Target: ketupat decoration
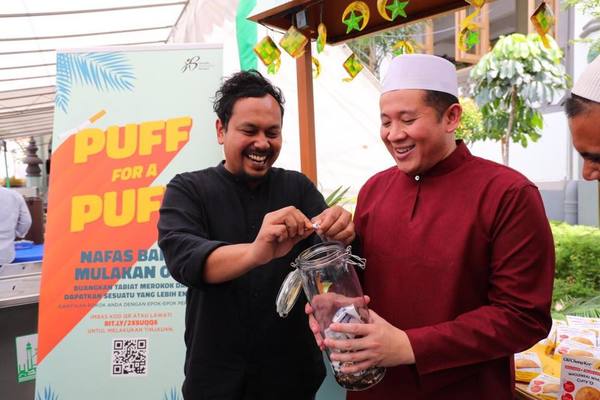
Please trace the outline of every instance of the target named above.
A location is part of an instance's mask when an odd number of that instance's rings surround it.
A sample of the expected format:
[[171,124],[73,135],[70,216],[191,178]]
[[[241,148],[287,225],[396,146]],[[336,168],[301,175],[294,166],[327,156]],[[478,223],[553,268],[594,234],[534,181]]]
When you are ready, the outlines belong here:
[[318,36],[316,40],[316,44],[317,52],[320,53],[323,51],[326,44],[327,34],[327,30],[325,24],[321,22],[318,26],[317,30],[318,32]]
[[281,58],[280,60],[281,53],[277,46],[269,36],[265,36],[264,38],[255,45],[253,49],[257,56],[263,63],[267,68],[267,72],[271,74],[277,73],[281,64]]
[[534,12],[531,16],[530,19],[536,31],[540,36],[542,42],[546,48],[551,48],[550,44],[547,38],[547,33],[551,30],[555,23],[555,19],[553,14],[549,6],[543,1]]
[[281,65],[281,60],[282,59],[278,58],[267,67],[267,71],[268,73],[273,75],[277,73],[278,72]]
[[[342,17],[342,22],[347,26],[346,33],[347,34],[354,30],[361,31],[365,28],[368,23],[370,16],[370,11],[368,6],[365,2],[361,1],[354,1],[347,6],[344,11]],[[357,12],[361,15],[358,15],[354,12]]]
[[[377,9],[379,13],[384,19],[389,21],[393,21],[399,16],[406,18],[407,16],[405,9],[409,2],[407,1],[401,2],[398,0],[394,0],[390,5],[386,5],[388,0],[377,0]],[[386,10],[388,10],[392,13],[391,17]]]
[[292,25],[281,39],[279,44],[288,54],[294,58],[298,58],[304,53],[306,44],[308,43],[307,37],[299,31]]
[[343,81],[348,82],[353,80],[356,76],[363,69],[363,65],[360,62],[357,56],[353,53],[344,61],[343,66],[344,68],[351,77],[344,78]]

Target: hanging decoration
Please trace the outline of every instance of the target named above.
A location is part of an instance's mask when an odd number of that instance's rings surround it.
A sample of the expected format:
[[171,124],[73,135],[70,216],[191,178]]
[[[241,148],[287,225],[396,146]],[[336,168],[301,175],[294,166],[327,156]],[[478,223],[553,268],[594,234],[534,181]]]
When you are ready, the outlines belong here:
[[393,45],[392,49],[392,53],[396,56],[404,54],[411,54],[415,53],[415,49],[413,45],[410,41],[404,40],[399,40]]
[[317,30],[318,34],[318,36],[316,40],[316,44],[317,52],[320,53],[323,51],[326,43],[327,35],[327,30],[325,24],[321,22],[318,26]]
[[253,49],[258,57],[263,63],[267,68],[267,72],[271,74],[277,73],[280,67],[281,63],[281,52],[274,42],[269,36],[265,36],[264,38],[255,45]]
[[547,36],[549,32],[555,24],[555,19],[550,7],[543,1],[534,12],[531,16],[530,19],[536,31],[540,36],[543,43],[546,48],[550,48],[551,47],[549,42]]
[[344,68],[351,77],[344,78],[343,81],[348,82],[353,80],[359,72],[363,69],[363,65],[360,62],[357,56],[353,53],[344,61],[343,66]]
[[280,40],[279,44],[288,54],[294,58],[298,58],[304,53],[308,40],[306,36],[299,31],[292,25]]
[[473,27],[473,25],[469,25],[468,27],[461,29],[458,39],[459,47],[462,51],[467,51],[471,49],[475,46],[480,42],[479,36],[479,32],[477,31],[478,27]]
[[[343,13],[342,18],[342,22],[347,26],[346,33],[347,34],[354,30],[361,31],[365,28],[368,23],[370,16],[370,11],[368,6],[365,2],[361,1],[354,1],[347,6]],[[358,11],[359,15],[356,14]]]
[[[394,0],[390,5],[386,5],[388,0],[377,0],[377,9],[379,13],[385,20],[389,21],[393,21],[399,16],[406,18],[407,16],[405,9],[409,2],[407,1],[402,2],[398,0]],[[393,14],[389,16],[388,10]]]
[[459,48],[463,51],[467,51],[469,50],[479,43],[479,33],[480,25],[474,22],[474,20],[479,14],[482,8],[485,4],[487,0],[466,0],[471,6],[475,7],[475,11],[464,19],[461,23],[457,39]]
[[320,63],[316,57],[312,56],[312,62],[313,66],[312,70],[313,74],[313,78],[318,78],[321,72],[321,67]]
[[475,7],[479,10],[485,5],[486,1],[487,0],[465,0],[466,2]]

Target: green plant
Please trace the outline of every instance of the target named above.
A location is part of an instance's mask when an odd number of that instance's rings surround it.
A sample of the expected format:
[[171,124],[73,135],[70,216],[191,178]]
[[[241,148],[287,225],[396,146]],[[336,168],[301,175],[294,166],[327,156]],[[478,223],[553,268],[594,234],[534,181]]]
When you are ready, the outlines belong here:
[[543,105],[555,102],[563,96],[569,84],[564,67],[561,63],[563,55],[555,41],[549,36],[550,48],[545,48],[538,34],[523,35],[519,33],[500,38],[490,53],[484,56],[472,70],[470,76],[476,101],[481,108],[484,122],[484,138],[501,142],[503,162],[507,166],[509,162],[509,145],[511,141],[526,147],[529,141],[537,141],[541,135],[543,124],[543,116],[537,109]]
[[[568,7],[576,7],[584,14],[590,15],[595,18],[600,18],[600,0],[566,0],[564,4]],[[587,58],[588,63],[591,63],[600,53],[600,38],[595,39],[587,38],[586,39],[576,40],[579,41],[586,42],[590,43]]]
[[463,110],[460,123],[455,132],[457,139],[461,139],[466,143],[471,143],[484,138],[483,125],[483,117],[479,108],[473,99],[464,97],[460,97],[459,100]]
[[600,295],[600,229],[578,225],[569,225],[565,223],[553,222],[551,224],[554,238],[556,257],[556,267],[553,298],[554,304],[566,309],[574,305],[580,306],[584,300]]
[[580,9],[584,14],[589,14],[596,18],[600,18],[600,0],[565,0],[565,5],[572,7],[576,7]]
[[335,205],[339,203],[343,200],[345,194],[349,191],[350,187],[342,188],[344,187],[340,186],[338,188],[334,190],[335,191],[330,194],[329,194],[325,200],[326,204],[330,207]]
[[590,299],[580,299],[568,297],[569,298],[562,299],[555,304],[552,314],[553,318],[558,319],[565,319],[566,315],[571,315],[592,318],[600,318],[600,296],[597,296]]

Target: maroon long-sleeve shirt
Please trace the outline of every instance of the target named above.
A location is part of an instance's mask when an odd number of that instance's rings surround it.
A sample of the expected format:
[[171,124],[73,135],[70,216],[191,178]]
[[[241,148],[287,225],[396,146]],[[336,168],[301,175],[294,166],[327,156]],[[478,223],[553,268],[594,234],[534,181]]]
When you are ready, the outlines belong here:
[[466,146],[460,142],[454,152],[423,175],[409,176],[394,167],[372,177],[361,190],[355,215],[356,229],[362,240],[362,252],[368,261],[363,283],[365,293],[371,296],[371,308],[393,325],[406,331],[415,354],[416,365],[389,368],[383,381],[369,390],[349,394],[349,399],[481,399],[500,400],[513,398],[514,383],[512,355],[529,347],[546,335],[551,323],[550,308],[554,269],[554,253],[553,240],[538,189],[522,175],[512,169],[471,155]]

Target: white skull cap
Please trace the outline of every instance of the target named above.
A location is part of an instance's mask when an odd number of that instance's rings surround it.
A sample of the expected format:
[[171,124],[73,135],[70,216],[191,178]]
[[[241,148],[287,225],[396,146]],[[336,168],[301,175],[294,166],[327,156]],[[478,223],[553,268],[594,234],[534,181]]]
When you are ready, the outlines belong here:
[[593,62],[589,64],[573,86],[571,93],[589,100],[600,103],[600,55]]
[[[405,89],[412,89],[433,90],[450,94],[458,98],[458,86],[456,68],[451,62],[443,58],[437,56],[422,54],[406,54],[395,57],[392,61],[383,80],[383,93],[396,90]],[[598,94],[600,97],[600,86],[598,86]]]

